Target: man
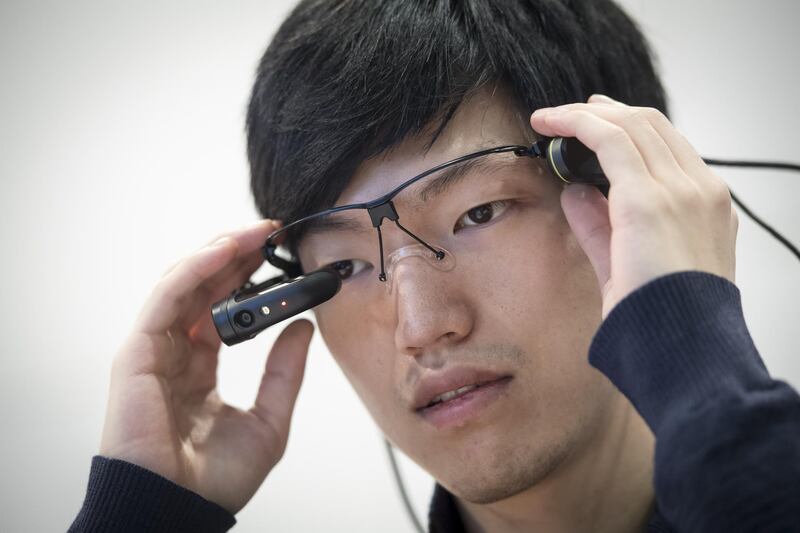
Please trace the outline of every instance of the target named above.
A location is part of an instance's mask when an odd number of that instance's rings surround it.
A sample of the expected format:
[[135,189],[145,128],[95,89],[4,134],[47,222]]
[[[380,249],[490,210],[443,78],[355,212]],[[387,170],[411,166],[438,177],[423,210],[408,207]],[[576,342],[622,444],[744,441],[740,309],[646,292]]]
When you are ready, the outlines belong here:
[[[734,278],[736,218],[727,189],[665,117],[666,104],[643,38],[630,20],[611,2],[515,1],[397,2],[303,1],[283,24],[260,63],[248,115],[248,144],[254,197],[266,221],[226,236],[175,265],[157,285],[115,361],[100,456],[93,460],[90,491],[72,530],[225,531],[283,454],[312,328],[302,319],[288,326],[273,346],[254,407],[244,412],[222,404],[214,389],[219,342],[208,312],[211,304],[244,282],[261,263],[259,248],[275,228],[326,208],[374,200],[439,164],[492,147],[529,145],[540,137],[575,137],[595,151],[611,185],[607,198],[595,187],[563,184],[535,159],[504,152],[483,156],[449,174],[435,173],[399,192],[393,201],[402,226],[383,220],[380,244],[368,216],[353,210],[288,235],[284,244],[305,272],[331,266],[344,278],[341,292],[314,311],[325,343],[386,437],[438,480],[430,515],[431,531],[800,531],[800,398],[790,387],[769,377],[746,330]],[[444,252],[441,263],[425,254],[431,249]]]

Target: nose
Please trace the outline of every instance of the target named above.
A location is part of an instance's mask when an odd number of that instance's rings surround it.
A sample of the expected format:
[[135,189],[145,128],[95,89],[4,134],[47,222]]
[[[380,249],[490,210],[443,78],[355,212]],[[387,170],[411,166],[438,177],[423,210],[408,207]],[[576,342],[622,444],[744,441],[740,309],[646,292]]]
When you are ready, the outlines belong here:
[[408,258],[415,257],[425,259],[429,265],[441,271],[447,271],[452,270],[455,266],[455,260],[453,254],[440,247],[430,248],[419,243],[405,246],[394,251],[386,258],[386,286],[390,294],[394,286],[394,277],[393,273],[397,265],[402,261]]
[[393,266],[392,280],[397,319],[395,333],[395,342],[397,350],[408,355],[416,356],[433,348],[456,343],[467,337],[474,327],[474,313],[454,272],[436,269],[420,256],[411,256]]

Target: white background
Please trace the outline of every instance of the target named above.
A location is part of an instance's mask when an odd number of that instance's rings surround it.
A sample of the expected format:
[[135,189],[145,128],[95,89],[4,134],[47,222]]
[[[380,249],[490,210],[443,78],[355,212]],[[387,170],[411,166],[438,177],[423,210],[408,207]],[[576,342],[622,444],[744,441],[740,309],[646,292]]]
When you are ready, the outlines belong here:
[[[129,2],[4,0],[0,6],[0,239],[2,246],[0,328],[2,367],[0,374],[0,529],[4,532],[64,531],[81,505],[91,457],[97,450],[104,411],[110,361],[149,290],[168,265],[220,233],[257,219],[249,192],[243,129],[244,111],[257,60],[293,2]],[[623,2],[655,45],[670,98],[674,121],[704,156],[800,160],[797,130],[800,3],[790,1],[663,2],[627,0]],[[377,430],[316,336],[286,455],[238,518],[237,531],[410,531]],[[800,290],[800,264],[779,244],[741,214],[737,277],[750,330],[772,373],[800,387],[800,338],[796,335]],[[798,173],[719,170],[737,194],[794,242],[800,243]],[[220,386],[224,399],[244,407],[251,403],[274,331],[221,355]],[[433,481],[404,458],[403,464],[418,512],[424,516]]]

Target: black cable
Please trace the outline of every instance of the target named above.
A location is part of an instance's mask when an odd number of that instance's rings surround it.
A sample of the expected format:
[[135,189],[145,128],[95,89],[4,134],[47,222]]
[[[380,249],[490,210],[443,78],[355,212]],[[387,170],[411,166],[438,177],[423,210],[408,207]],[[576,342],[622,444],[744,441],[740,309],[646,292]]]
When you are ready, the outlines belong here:
[[412,507],[404,486],[395,457],[392,446],[385,437],[384,441],[391,465],[401,496],[407,512],[414,526],[418,533],[425,533],[423,528]]
[[[783,162],[753,161],[725,160],[703,158],[704,162],[710,165],[719,166],[741,167],[752,168],[762,168],[784,170],[800,171],[800,165]],[[793,255],[800,260],[800,250],[791,242],[770,225],[764,221],[758,216],[737,197],[733,192],[729,190],[732,199],[737,206],[748,216],[792,252]]]
[[761,168],[766,168],[784,170],[789,170],[800,171],[800,165],[791,163],[781,162],[750,161],[734,160],[723,160],[703,158],[703,161],[707,164],[717,166],[731,166],[738,167]]
[[792,243],[782,235],[752,212],[748,207],[743,204],[733,192],[729,190],[732,199],[740,209],[754,221],[768,232],[775,238],[784,245],[800,260],[800,250]]

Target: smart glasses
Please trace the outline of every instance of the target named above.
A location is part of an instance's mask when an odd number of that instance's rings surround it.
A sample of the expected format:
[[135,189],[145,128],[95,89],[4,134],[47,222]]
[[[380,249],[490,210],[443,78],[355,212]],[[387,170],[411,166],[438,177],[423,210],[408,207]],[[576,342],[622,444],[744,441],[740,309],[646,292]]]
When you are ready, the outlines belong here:
[[[458,234],[467,234],[504,216],[521,197],[533,197],[547,177],[542,165],[535,163],[535,156],[542,156],[545,145],[504,145],[481,149],[434,166],[406,180],[389,191],[370,201],[337,206],[292,221],[269,235],[262,249],[264,258],[284,273],[257,285],[248,283],[212,307],[212,316],[223,341],[230,345],[249,339],[267,327],[331,299],[340,290],[342,283],[364,278],[370,271],[387,292],[392,292],[396,270],[401,263],[424,263],[440,272],[454,269],[460,251],[468,255],[475,253],[476,237],[462,238]],[[285,237],[295,243],[300,237],[317,241],[312,264],[302,266],[296,257],[280,255],[278,242]],[[403,242],[386,253],[386,227],[393,226],[392,242]],[[543,175],[538,181],[531,178],[531,172]]]
[[[472,265],[508,252],[497,244],[519,242],[519,233],[541,226],[543,211],[533,208],[548,188],[553,191],[553,176],[566,183],[594,184],[607,196],[610,187],[593,152],[574,138],[544,138],[530,145],[504,145],[479,150],[445,162],[416,175],[371,201],[337,206],[295,220],[269,235],[262,249],[263,258],[284,273],[258,284],[249,282],[212,306],[212,318],[223,342],[232,345],[252,338],[266,328],[329,300],[340,291],[343,282],[357,284],[358,290],[348,292],[349,303],[366,305],[378,284],[391,293],[401,266],[413,262],[418,270],[424,265],[446,273],[456,267],[468,271]],[[300,237],[315,240],[313,259],[303,267],[297,257],[280,255],[278,242],[283,238],[295,243]],[[789,247],[794,246],[756,217],[731,193],[733,199],[745,212]],[[706,159],[707,164],[753,166],[753,162],[732,162]],[[392,252],[386,253],[386,232],[394,226]],[[375,271],[377,280],[365,286],[365,276]],[[766,168],[778,164],[758,163]],[[357,310],[356,304],[346,309]]]

